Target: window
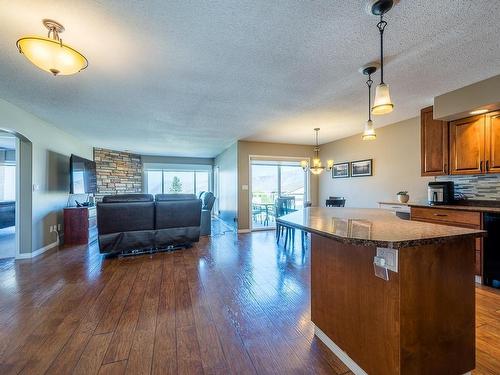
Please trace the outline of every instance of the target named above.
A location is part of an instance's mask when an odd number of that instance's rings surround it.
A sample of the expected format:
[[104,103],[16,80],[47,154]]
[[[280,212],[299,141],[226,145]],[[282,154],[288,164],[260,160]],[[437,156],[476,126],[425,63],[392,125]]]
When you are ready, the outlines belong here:
[[146,184],[148,194],[194,194],[198,195],[202,192],[211,190],[210,185],[211,177],[210,179],[211,170],[199,170],[156,169],[147,169],[145,175],[145,186]]
[[178,193],[189,194],[195,194],[195,172],[171,171],[163,171],[164,187],[164,193],[174,194]]
[[156,194],[160,194],[164,191],[162,190],[163,182],[162,171],[152,170],[148,170],[146,176],[147,183],[148,189],[148,193],[154,195]]
[[16,192],[15,191],[16,171],[16,167],[11,165],[0,165],[0,201],[15,201],[16,197],[15,196]]

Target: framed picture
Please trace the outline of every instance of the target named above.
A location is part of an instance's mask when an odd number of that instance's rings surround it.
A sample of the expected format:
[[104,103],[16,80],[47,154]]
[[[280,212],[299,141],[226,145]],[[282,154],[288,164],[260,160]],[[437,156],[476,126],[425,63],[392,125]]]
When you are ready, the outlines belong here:
[[373,159],[365,159],[367,160],[363,160],[351,162],[351,176],[353,177],[372,176],[373,172],[372,167]]
[[334,164],[332,170],[332,178],[345,178],[349,177],[349,162],[344,162],[346,163],[342,163]]

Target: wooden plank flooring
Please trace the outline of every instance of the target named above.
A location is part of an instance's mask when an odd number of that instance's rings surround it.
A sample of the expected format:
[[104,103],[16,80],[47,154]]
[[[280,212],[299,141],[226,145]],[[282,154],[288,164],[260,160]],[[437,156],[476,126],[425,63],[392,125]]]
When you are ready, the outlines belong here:
[[[237,235],[233,233],[204,238],[193,248],[174,252],[123,258],[104,258],[99,254],[96,246],[64,248],[31,260],[19,261],[0,261],[0,374],[306,374],[352,374],[314,335],[310,315],[309,250],[301,251],[298,241],[294,251],[285,251],[275,243],[273,232],[258,232],[250,234]],[[474,374],[500,374],[500,291],[478,286],[477,290],[477,368]]]

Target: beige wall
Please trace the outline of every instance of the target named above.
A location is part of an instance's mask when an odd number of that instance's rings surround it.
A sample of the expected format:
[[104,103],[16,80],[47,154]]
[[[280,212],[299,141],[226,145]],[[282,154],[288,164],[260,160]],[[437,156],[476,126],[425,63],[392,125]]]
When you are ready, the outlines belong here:
[[[240,141],[238,143],[238,228],[241,230],[249,229],[249,190],[243,190],[241,186],[246,185],[250,187],[249,174],[249,156],[293,157],[308,158],[313,158],[313,146],[307,145],[296,145],[258,142]],[[311,176],[310,181],[310,198],[313,205],[317,205],[318,199],[318,176]]]
[[214,163],[214,173],[217,173],[215,169],[218,169],[219,177],[219,190],[214,192],[216,196],[218,213],[219,217],[225,222],[231,226],[236,226],[236,222],[238,209],[238,196],[237,194],[238,174],[237,170],[238,166],[238,144],[235,143],[216,157]]
[[[49,231],[49,225],[63,224],[62,210],[67,204],[69,192],[69,155],[73,153],[85,158],[92,159],[92,147],[84,144],[74,137],[60,130],[54,126],[34,116],[18,107],[0,99],[0,129],[20,133],[32,142],[32,183],[37,186],[39,190],[32,192],[32,247],[19,249],[21,253],[29,253],[40,249],[55,242],[57,236]],[[24,189],[31,190],[31,186],[23,186]]]
[[396,193],[401,190],[408,190],[410,195],[410,201],[426,202],[427,184],[433,178],[420,177],[420,118],[417,117],[377,129],[377,139],[373,141],[362,141],[360,135],[354,136],[329,143],[321,146],[320,154],[322,159],[333,159],[337,162],[352,161],[373,158],[374,162],[373,176],[341,179],[332,179],[330,174],[324,174],[320,177],[319,192],[320,205],[324,205],[325,199],[329,196],[342,196],[346,198],[346,206],[353,207],[377,207],[377,201],[386,201],[393,202],[397,201]]
[[470,111],[478,109],[485,109],[494,110],[499,108],[500,104],[500,74],[488,79],[475,83],[447,93],[434,98],[434,108],[433,112],[434,118],[448,121],[463,118],[470,116]]

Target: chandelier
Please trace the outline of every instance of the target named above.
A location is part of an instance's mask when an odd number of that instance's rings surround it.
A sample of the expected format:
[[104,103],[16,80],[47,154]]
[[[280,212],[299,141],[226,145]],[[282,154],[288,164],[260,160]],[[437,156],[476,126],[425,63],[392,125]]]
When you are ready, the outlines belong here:
[[388,12],[393,7],[393,0],[377,0],[372,6],[371,11],[373,15],[380,16],[380,20],[376,27],[379,29],[380,39],[380,83],[376,88],[374,101],[372,109],[372,114],[379,115],[387,114],[393,111],[394,107],[390,96],[389,87],[384,81],[384,64],[383,41],[383,35],[387,22],[383,18],[384,14]]
[[57,22],[45,18],[42,22],[48,30],[48,37],[30,36],[21,38],[16,43],[18,50],[32,63],[39,68],[54,75],[69,75],[74,74],[84,69],[88,66],[88,61],[80,52],[63,43],[59,35],[65,30],[63,26]]
[[312,160],[312,164],[310,165],[308,160],[301,160],[301,166],[305,172],[309,170],[311,174],[318,175],[322,173],[325,169],[329,171],[332,171],[334,160],[327,160],[327,167],[323,166],[319,157],[319,153],[320,149],[319,144],[319,132],[320,128],[315,128],[315,142],[316,144],[314,148],[314,157]]
[[373,82],[371,78],[371,74],[375,73],[377,69],[375,66],[368,66],[361,70],[363,74],[368,76],[366,83],[368,87],[368,119],[365,125],[364,131],[362,135],[362,140],[366,141],[371,140],[376,140],[376,134],[371,117],[371,86]]

